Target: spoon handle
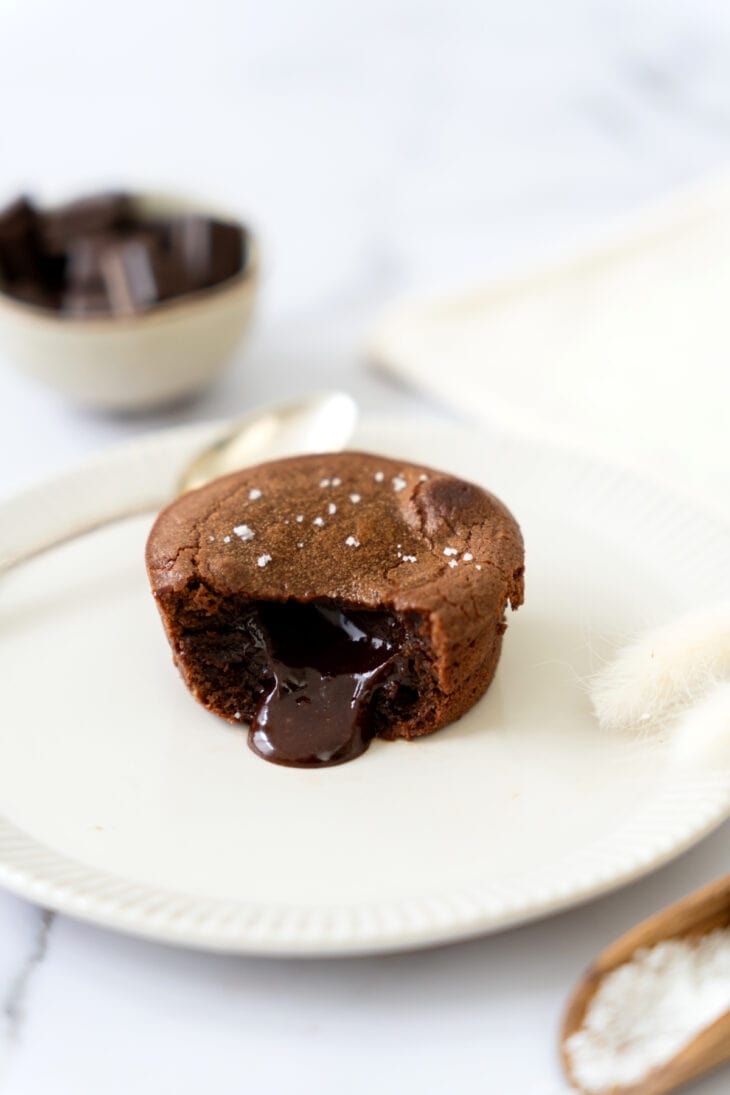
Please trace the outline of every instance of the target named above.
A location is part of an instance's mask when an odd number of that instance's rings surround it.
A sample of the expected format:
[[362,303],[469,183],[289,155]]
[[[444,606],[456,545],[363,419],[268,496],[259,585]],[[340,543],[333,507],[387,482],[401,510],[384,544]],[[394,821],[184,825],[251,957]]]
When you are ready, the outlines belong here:
[[102,514],[97,518],[84,524],[63,528],[56,532],[48,532],[41,538],[30,541],[19,550],[7,555],[0,555],[0,574],[6,573],[15,567],[62,545],[73,541],[100,529],[144,514],[156,512],[164,504],[165,499],[160,500],[148,500],[137,505]]

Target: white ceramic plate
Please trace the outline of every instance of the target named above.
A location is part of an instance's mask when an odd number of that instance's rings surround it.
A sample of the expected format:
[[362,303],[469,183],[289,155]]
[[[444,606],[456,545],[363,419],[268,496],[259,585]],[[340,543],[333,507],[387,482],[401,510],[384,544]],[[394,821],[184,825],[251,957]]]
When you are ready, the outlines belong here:
[[[382,423],[362,429],[356,445],[442,466],[482,482],[503,497],[521,521],[527,546],[527,603],[510,621],[498,675],[485,699],[457,724],[415,744],[376,742],[362,758],[341,767],[308,772],[268,765],[248,750],[245,736],[194,704],[177,675],[145,579],[143,552],[150,514],[110,526],[12,569],[0,579],[0,883],[34,900],[123,931],[199,947],[273,954],[340,954],[414,947],[498,929],[557,910],[623,884],[675,856],[730,814],[730,772],[677,770],[662,742],[648,748],[600,734],[591,717],[582,680],[629,633],[694,605],[730,595],[730,533],[690,506],[623,471],[542,443],[444,428]],[[2,553],[13,553],[119,507],[138,506],[171,493],[182,465],[216,430],[207,425],[138,441],[1,506]]]

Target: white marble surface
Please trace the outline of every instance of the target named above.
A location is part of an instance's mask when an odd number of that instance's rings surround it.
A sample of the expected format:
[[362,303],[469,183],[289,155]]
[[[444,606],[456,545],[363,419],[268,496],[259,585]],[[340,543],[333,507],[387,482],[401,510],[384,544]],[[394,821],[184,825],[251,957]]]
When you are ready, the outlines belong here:
[[[365,370],[361,346],[380,308],[401,292],[451,287],[547,251],[617,214],[725,162],[730,115],[730,11],[725,4],[600,0],[437,3],[373,0],[366,4],[292,1],[180,3],[131,0],[112,9],[89,0],[5,0],[0,5],[0,88],[5,106],[0,134],[0,190],[9,194],[27,184],[47,196],[99,183],[125,181],[183,188],[240,206],[260,230],[267,274],[254,338],[221,385],[193,406],[136,420],[107,420],[73,409],[18,376],[0,358],[0,490],[4,493],[124,437],[158,426],[247,409],[259,401],[326,384],[347,387],[369,409],[422,414],[427,402]],[[556,1025],[569,986],[596,950],[655,907],[727,870],[728,825],[673,865],[603,901],[504,935],[420,954],[354,961],[306,962],[229,959],[177,951],[95,930],[0,893],[0,1091],[3,1095],[231,1092],[446,1092],[551,1095],[562,1090],[555,1052]],[[700,1095],[727,1091],[726,1075],[695,1086]]]

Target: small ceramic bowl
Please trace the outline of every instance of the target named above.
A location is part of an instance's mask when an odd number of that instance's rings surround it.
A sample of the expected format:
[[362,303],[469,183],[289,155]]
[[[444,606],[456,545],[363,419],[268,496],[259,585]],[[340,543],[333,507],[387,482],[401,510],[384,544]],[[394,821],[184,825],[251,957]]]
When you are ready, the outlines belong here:
[[[174,401],[203,389],[223,370],[250,321],[257,282],[257,260],[255,242],[248,236],[246,264],[239,274],[211,287],[168,300],[134,316],[76,317],[52,312],[14,299],[0,291],[0,344],[4,355],[20,369],[80,403],[106,411],[143,410]],[[240,223],[238,216],[171,194],[143,193],[133,198],[140,215],[152,217],[195,212]]]

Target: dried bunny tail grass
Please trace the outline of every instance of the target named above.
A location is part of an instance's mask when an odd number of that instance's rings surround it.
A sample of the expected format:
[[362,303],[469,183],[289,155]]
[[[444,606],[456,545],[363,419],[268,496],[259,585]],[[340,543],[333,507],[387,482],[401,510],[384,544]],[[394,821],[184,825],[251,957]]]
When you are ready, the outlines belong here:
[[674,729],[671,748],[671,759],[681,764],[698,762],[704,767],[712,766],[713,770],[730,768],[730,681],[725,681],[711,688],[701,702],[684,712]]
[[587,689],[601,729],[647,735],[657,731],[692,703],[701,699],[714,683],[730,677],[730,603],[724,603],[711,609],[689,613],[668,625],[651,630],[624,647],[613,660],[590,679]]

